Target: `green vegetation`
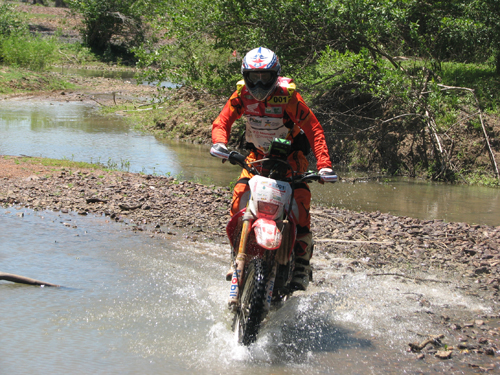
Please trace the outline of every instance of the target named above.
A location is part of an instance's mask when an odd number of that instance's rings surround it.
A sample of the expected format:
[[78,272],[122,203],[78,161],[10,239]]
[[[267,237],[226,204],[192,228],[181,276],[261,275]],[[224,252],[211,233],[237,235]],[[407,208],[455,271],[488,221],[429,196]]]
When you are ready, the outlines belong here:
[[[80,162],[71,160],[67,158],[57,159],[38,157],[22,157],[2,156],[6,159],[13,159],[15,164],[20,164],[25,163],[35,165],[40,165],[48,167],[75,169],[85,169],[98,170],[111,171],[115,170],[122,171],[128,171],[130,162],[125,161],[121,161],[121,163],[113,162],[110,158],[106,164],[89,162]],[[103,178],[103,176],[99,176],[99,178]]]
[[[462,181],[499,185],[498,167],[495,163],[500,147],[500,4],[498,0],[457,0],[425,2],[417,0],[277,0],[270,2],[251,0],[68,0],[67,4],[82,21],[81,33],[83,44],[63,46],[54,38],[45,39],[27,33],[26,23],[8,5],[2,4],[0,20],[0,58],[5,65],[40,71],[62,58],[84,63],[95,58],[134,64],[143,69],[142,79],[149,82],[170,82],[181,85],[187,96],[160,88],[151,112],[121,107],[142,127],[159,135],[203,141],[209,138],[209,125],[230,93],[240,78],[241,57],[249,50],[261,45],[272,49],[279,55],[284,75],[293,77],[325,128],[334,164],[354,170],[382,170],[389,174],[426,177],[433,180]],[[241,124],[237,125],[233,141],[241,134]]]
[[134,58],[130,53],[131,48],[141,45],[145,39],[146,26],[143,23],[143,14],[150,6],[154,6],[153,2],[146,1],[124,0],[67,0],[68,5],[83,18],[83,26],[80,31],[85,45],[89,47],[95,52],[102,55],[106,60],[112,60],[118,55],[124,55],[132,59]]
[[466,176],[481,175],[480,181],[499,181],[498,166],[494,164],[495,150],[499,151],[500,47],[500,3],[495,0],[480,0],[436,2],[382,0],[279,0],[268,3],[252,0],[186,1],[160,2],[149,20],[154,29],[163,31],[165,44],[147,43],[135,51],[139,66],[146,68],[145,80],[158,82],[169,81],[191,87],[198,91],[227,97],[234,89],[234,83],[240,78],[239,69],[241,57],[250,49],[260,45],[273,49],[280,57],[284,75],[294,77],[303,95],[310,102],[325,128],[334,163],[355,170],[383,170],[389,173],[449,181],[472,181]]
[[91,52],[89,48],[79,43],[68,44],[60,41],[58,33],[50,37],[43,37],[37,34],[30,34],[28,27],[29,17],[15,10],[15,4],[2,2],[0,6],[0,62],[3,66],[0,70],[0,94],[7,94],[26,91],[49,91],[59,89],[68,89],[75,88],[75,85],[46,71],[55,65],[69,62],[83,65],[87,63],[94,63],[99,62]]
[[98,170],[104,168],[101,164],[81,162],[74,161],[65,159],[61,160],[48,158],[38,158],[26,157],[22,157],[15,160],[23,163],[27,163],[52,167],[71,168],[77,168],[94,169]]

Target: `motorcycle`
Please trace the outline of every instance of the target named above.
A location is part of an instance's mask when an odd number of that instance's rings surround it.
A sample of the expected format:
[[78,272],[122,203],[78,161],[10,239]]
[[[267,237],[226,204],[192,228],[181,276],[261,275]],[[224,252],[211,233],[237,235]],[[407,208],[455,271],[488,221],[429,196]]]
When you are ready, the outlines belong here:
[[232,217],[227,225],[226,230],[232,249],[231,254],[232,272],[228,274],[227,280],[231,282],[228,305],[234,314],[232,328],[238,342],[246,346],[255,342],[262,322],[272,307],[280,307],[294,292],[291,282],[295,265],[294,248],[297,235],[297,222],[292,209],[295,184],[317,181],[326,182],[337,182],[337,175],[320,175],[313,172],[296,173],[286,159],[291,151],[291,143],[283,139],[274,139],[265,158],[248,163],[243,155],[235,151],[230,152],[221,147],[213,146],[210,152],[215,156],[247,170],[253,177],[249,180],[250,196],[246,207]]

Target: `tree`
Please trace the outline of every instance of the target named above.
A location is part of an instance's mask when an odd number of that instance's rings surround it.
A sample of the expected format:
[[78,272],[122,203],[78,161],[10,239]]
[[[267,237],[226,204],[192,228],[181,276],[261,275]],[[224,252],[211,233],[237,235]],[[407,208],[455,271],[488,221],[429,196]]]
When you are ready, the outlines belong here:
[[489,36],[488,41],[488,45],[491,50],[496,68],[496,73],[500,76],[500,0],[477,0],[472,2],[471,13],[476,20],[482,23]]
[[144,41],[144,26],[142,20],[145,2],[132,0],[67,0],[68,5],[74,10],[83,16],[83,27],[81,30],[82,37],[86,45],[95,50],[101,52],[110,51],[113,46],[120,46],[128,51],[133,47],[138,45]]

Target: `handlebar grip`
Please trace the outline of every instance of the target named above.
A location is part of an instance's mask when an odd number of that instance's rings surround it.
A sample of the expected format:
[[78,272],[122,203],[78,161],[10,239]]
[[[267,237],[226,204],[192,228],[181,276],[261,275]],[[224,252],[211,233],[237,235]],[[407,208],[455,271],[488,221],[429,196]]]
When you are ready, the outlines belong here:
[[228,158],[229,162],[234,165],[241,165],[239,166],[245,167],[246,165],[245,161],[246,157],[241,154],[235,151],[233,151],[229,154]]

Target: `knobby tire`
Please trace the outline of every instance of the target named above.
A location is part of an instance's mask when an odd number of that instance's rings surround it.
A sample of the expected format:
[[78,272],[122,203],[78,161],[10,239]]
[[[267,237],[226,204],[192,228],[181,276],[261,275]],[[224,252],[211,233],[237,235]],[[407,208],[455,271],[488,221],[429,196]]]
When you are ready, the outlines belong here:
[[241,297],[241,308],[237,313],[234,321],[233,330],[238,333],[238,338],[239,342],[246,346],[251,344],[256,341],[262,319],[264,319],[266,290],[266,281],[265,277],[266,273],[265,267],[265,263],[262,259],[254,258],[250,262],[246,271],[245,280]]

